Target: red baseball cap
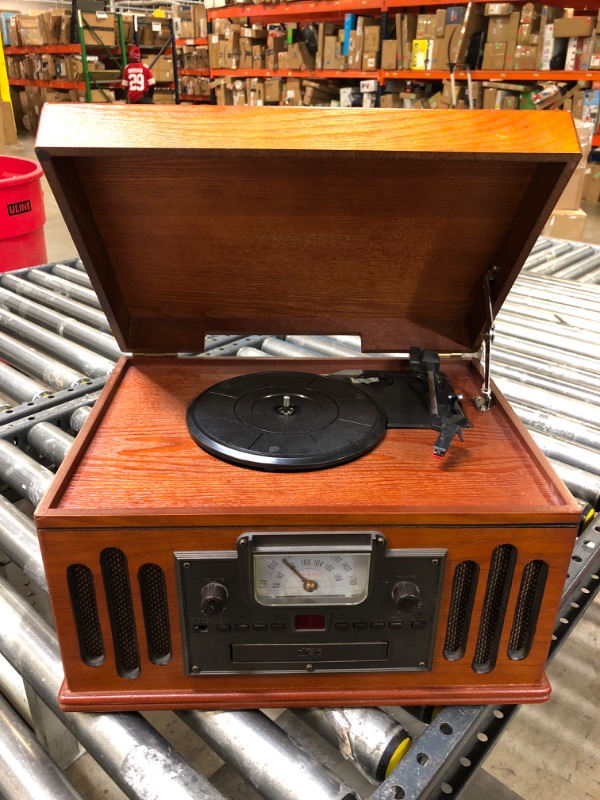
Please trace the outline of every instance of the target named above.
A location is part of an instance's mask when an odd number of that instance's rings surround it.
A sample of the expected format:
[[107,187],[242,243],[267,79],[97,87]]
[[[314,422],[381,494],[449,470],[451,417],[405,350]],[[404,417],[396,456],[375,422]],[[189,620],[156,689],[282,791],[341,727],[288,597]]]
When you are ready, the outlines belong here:
[[128,57],[130,61],[140,61],[141,59],[141,51],[139,47],[135,46],[129,50],[129,52]]

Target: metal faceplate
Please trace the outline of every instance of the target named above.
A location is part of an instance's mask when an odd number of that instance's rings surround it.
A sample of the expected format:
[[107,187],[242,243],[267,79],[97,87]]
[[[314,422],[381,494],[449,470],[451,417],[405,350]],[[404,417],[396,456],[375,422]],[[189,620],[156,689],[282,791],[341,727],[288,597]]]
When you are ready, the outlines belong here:
[[[430,670],[447,552],[443,549],[388,549],[385,536],[378,532],[337,532],[248,533],[238,538],[237,551],[175,552],[179,607],[186,673],[190,675],[214,674],[312,672],[323,671],[423,671]],[[368,565],[365,594],[343,599],[331,588],[329,597],[316,598],[312,584],[321,581],[324,587],[323,570],[347,569],[352,580],[354,564]],[[293,566],[297,574],[285,573],[290,598],[279,596],[271,605],[256,591],[263,573],[254,575],[256,559],[271,556],[278,569],[284,561]],[[305,595],[289,587],[295,580],[296,586],[307,587]]]

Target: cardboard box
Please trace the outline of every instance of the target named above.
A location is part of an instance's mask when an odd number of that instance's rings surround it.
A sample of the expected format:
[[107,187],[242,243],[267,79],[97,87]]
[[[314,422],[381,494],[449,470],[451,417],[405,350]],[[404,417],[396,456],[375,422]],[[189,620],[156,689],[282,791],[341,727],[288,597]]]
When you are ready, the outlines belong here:
[[401,38],[402,54],[402,69],[409,69],[412,57],[412,42],[416,37],[417,15],[412,13],[407,13],[402,16]]
[[15,144],[17,141],[17,134],[10,102],[8,101],[0,101],[0,126],[3,138],[5,144]]
[[586,37],[591,35],[595,28],[597,21],[596,17],[588,16],[578,16],[576,17],[564,17],[560,19],[556,19],[554,23],[554,34],[555,38],[567,38],[583,36]]
[[240,50],[239,69],[252,69],[253,64],[252,49],[252,43],[250,39],[242,39],[240,42]]
[[382,44],[381,69],[388,70],[395,70],[397,67],[397,43],[395,39],[391,39],[389,40],[384,40]]
[[575,210],[554,210],[543,230],[542,235],[557,238],[580,241],[585,227],[586,213],[580,209]]
[[373,52],[378,53],[380,45],[380,27],[378,26],[369,26],[365,27],[363,32],[364,40],[364,52]]
[[266,41],[265,60],[265,68],[271,70],[275,70],[279,68],[279,54],[286,50],[286,41],[284,36],[269,33]]
[[42,15],[34,16],[19,15],[15,18],[21,42],[25,46],[40,46],[46,44],[43,33],[43,24]]
[[388,93],[382,95],[380,99],[380,107],[385,108],[398,108],[403,107],[399,95],[396,93]]
[[[116,43],[115,30],[115,14],[97,11],[98,12],[82,12],[82,16],[84,23],[84,41],[86,45],[93,45],[97,46],[102,44],[110,47],[114,47]],[[151,31],[151,26],[143,26],[143,30],[145,29]]]
[[586,163],[580,163],[571,177],[559,199],[554,210],[574,210],[580,207],[583,192],[586,173]]
[[323,68],[327,70],[335,69],[336,60],[337,56],[336,52],[338,41],[337,36],[324,36],[324,49]]
[[500,70],[504,69],[505,63],[506,50],[507,46],[506,42],[493,42],[485,45],[482,66],[482,70]]
[[283,80],[277,78],[273,79],[265,79],[265,103],[276,104],[280,104],[282,93],[282,86]]
[[436,38],[443,38],[445,34],[446,20],[446,9],[442,8],[437,10],[435,15],[434,34]]
[[418,14],[417,21],[416,38],[421,39],[431,39],[435,38],[436,14]]
[[513,5],[509,3],[487,3],[484,8],[484,15],[489,17],[502,16],[509,16],[513,13],[514,9]]
[[496,88],[485,88],[483,91],[483,109],[494,109],[495,105],[497,90]]
[[306,45],[304,42],[298,42],[293,44],[288,47],[288,57],[287,59],[288,69],[305,71],[315,70],[315,60],[314,56],[310,54]]
[[504,97],[502,103],[502,110],[518,110],[519,106],[519,95],[509,94]]
[[514,62],[513,69],[520,70],[534,70],[537,56],[537,47],[531,46],[524,46],[518,45],[515,49]]
[[535,22],[541,15],[543,7],[542,5],[533,3],[527,3],[523,5],[521,13],[521,23],[527,24]]
[[362,62],[362,71],[373,71],[377,70],[378,66],[378,52],[364,52]]
[[590,162],[585,171],[585,179],[582,199],[588,202],[597,203],[600,201],[600,164],[595,162]]
[[173,65],[172,58],[167,56],[159,56],[153,65],[154,57],[150,56],[142,59],[142,63],[151,69],[153,76],[157,82],[169,82],[173,81]]
[[259,44],[252,46],[252,69],[265,69],[265,47]]
[[362,67],[363,45],[363,34],[353,30],[350,34],[348,61],[348,69],[355,70],[360,70]]
[[286,82],[285,88],[283,92],[283,105],[290,106],[302,106],[302,101],[301,80],[289,79]]
[[507,42],[513,33],[512,16],[498,16],[489,18],[489,22],[486,39],[486,43]]

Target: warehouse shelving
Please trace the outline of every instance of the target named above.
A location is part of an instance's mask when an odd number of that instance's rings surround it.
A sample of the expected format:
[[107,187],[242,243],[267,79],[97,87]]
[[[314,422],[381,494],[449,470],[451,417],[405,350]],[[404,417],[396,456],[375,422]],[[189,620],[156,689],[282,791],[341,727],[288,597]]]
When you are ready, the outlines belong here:
[[237,69],[219,68],[210,70],[211,77],[228,77],[226,76],[251,77],[290,78],[325,79],[357,79],[378,78],[378,71],[333,70],[286,70],[250,69]]

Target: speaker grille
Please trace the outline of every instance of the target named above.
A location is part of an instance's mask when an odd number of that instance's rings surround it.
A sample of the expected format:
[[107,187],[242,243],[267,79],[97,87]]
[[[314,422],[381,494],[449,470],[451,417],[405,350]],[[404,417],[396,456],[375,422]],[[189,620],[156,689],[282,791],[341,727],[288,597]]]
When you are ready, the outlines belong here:
[[548,573],[548,566],[546,562],[539,560],[528,562],[523,572],[508,648],[508,656],[513,660],[521,660],[527,657],[530,651],[536,628]]
[[127,562],[125,554],[119,548],[106,548],[101,552],[100,559],[112,632],[117,672],[121,677],[134,678],[140,674],[140,662]]
[[479,567],[475,561],[464,561],[457,565],[454,574],[444,650],[444,657],[449,660],[458,660],[464,656],[470,626],[472,609],[478,581]]
[[79,644],[80,654],[84,663],[90,666],[100,666],[104,661],[104,647],[97,606],[94,579],[91,570],[82,563],[71,564],[67,569],[67,580]]
[[165,576],[160,566],[152,563],[141,565],[138,575],[148,649],[148,657],[152,663],[163,665],[169,662],[171,658],[171,644]]
[[478,673],[488,673],[494,668],[508,600],[517,553],[516,548],[508,544],[497,546],[492,554],[483,608],[472,667]]

